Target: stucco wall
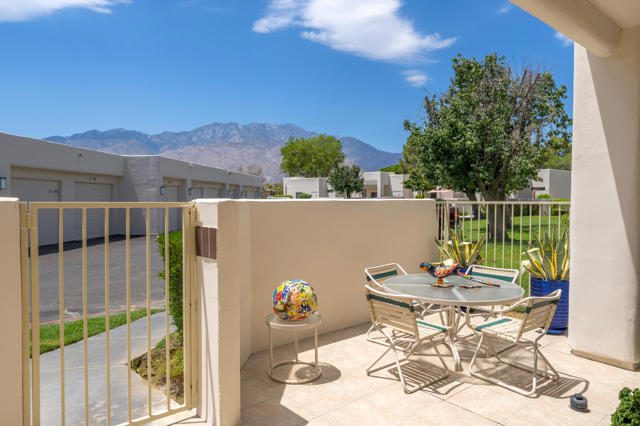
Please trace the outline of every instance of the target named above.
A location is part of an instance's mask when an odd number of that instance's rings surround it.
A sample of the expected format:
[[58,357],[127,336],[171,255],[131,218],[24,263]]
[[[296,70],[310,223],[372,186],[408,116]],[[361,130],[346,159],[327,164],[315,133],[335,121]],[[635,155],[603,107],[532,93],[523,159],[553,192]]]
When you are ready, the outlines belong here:
[[640,141],[640,28],[623,31],[620,49],[613,57],[600,58],[577,44],[575,49],[572,206],[571,211],[571,274],[569,343],[576,353],[630,368],[640,365],[640,293],[639,289],[640,257]]
[[[369,321],[369,313],[363,294],[364,268],[395,261],[401,263],[408,272],[419,272],[419,262],[438,257],[433,241],[436,229],[435,202],[428,200],[340,200],[316,199],[300,201],[268,200],[196,200],[198,225],[217,228],[217,260],[197,258],[197,281],[201,319],[200,382],[201,414],[209,419],[216,418],[220,424],[230,424],[239,419],[239,397],[240,367],[252,353],[267,348],[265,317],[272,312],[272,297],[274,289],[284,280],[298,278],[309,282],[316,290],[318,297],[318,310],[323,316],[320,334]],[[274,332],[274,345],[289,342],[293,336]]]

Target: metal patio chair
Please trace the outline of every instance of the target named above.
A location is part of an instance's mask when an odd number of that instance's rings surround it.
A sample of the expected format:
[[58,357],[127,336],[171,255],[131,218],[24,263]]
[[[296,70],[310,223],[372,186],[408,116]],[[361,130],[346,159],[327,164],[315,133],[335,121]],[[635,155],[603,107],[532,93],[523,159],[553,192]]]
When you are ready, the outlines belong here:
[[[480,378],[526,396],[534,394],[537,386],[538,368],[538,356],[546,363],[552,373],[544,372],[542,376],[556,381],[559,377],[558,373],[539,349],[538,342],[545,334],[555,313],[556,307],[561,295],[561,290],[557,290],[547,296],[526,298],[508,307],[495,311],[502,316],[495,321],[476,326],[475,331],[479,336],[479,341],[469,366],[469,372],[472,376]],[[507,384],[506,382],[473,371],[474,362],[484,342],[485,343],[487,351],[496,357],[497,361],[532,373],[532,388],[529,392],[523,388]],[[533,350],[533,368],[513,362],[508,362],[501,358],[492,343],[492,339],[510,343],[512,348],[520,346],[529,347]],[[520,306],[525,306],[525,316],[521,320],[501,315]],[[530,331],[537,331],[541,333],[534,339],[523,338],[523,334]]]
[[[383,286],[384,281],[390,278],[401,275],[407,275],[407,273],[401,265],[397,263],[391,263],[382,265],[370,267],[364,269],[367,282],[372,287],[377,290],[384,292],[386,291]],[[427,306],[416,300],[414,302],[414,308],[418,309],[422,317],[432,313],[438,313],[441,321],[444,325],[444,318],[442,314],[444,310],[439,307],[431,305]],[[376,329],[373,324],[366,333],[368,341],[380,344],[387,345],[386,340],[384,336],[376,337],[371,337],[371,333]]]
[[[448,368],[437,347],[437,340],[441,339],[443,343],[448,333],[448,327],[429,323],[417,315],[413,298],[386,293],[375,289],[369,286],[365,286],[366,297],[370,308],[370,313],[373,327],[381,332],[387,340],[387,349],[366,369],[367,375],[396,364],[400,381],[406,393],[411,393],[444,379],[449,376]],[[429,378],[412,386],[407,384],[403,370],[402,363],[409,360],[419,346],[427,342],[431,343],[444,369],[444,374]],[[390,350],[394,357],[394,361],[374,367]],[[401,359],[399,352],[405,354]]]
[[[489,267],[482,265],[471,265],[467,270],[467,274],[478,278],[499,279],[515,283],[519,275],[519,271],[514,269],[507,269],[503,268]],[[497,308],[496,306],[474,306],[472,309],[468,308],[465,313],[465,321],[458,328],[459,333],[465,325],[472,329],[470,321],[472,317],[481,317],[485,319],[485,321],[492,317],[496,316],[495,312]],[[458,339],[465,339],[474,336],[473,333],[462,337],[458,337]]]

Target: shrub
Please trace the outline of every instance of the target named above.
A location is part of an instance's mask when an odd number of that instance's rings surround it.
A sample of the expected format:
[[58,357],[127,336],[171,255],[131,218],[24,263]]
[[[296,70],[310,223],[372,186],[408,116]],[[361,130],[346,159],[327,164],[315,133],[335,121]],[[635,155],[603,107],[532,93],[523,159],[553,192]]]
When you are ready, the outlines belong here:
[[290,198],[290,199],[294,197],[292,195],[284,194],[277,194],[273,196],[276,198]]
[[548,194],[540,194],[535,198],[540,199],[551,199],[552,197]]
[[413,197],[416,199],[424,199],[425,197],[425,195],[423,194],[417,194]]
[[299,194],[298,198],[303,199],[308,199],[312,198],[312,195],[307,193],[303,193]]
[[[169,311],[178,332],[182,337],[183,329],[183,256],[182,231],[173,231],[169,233]],[[165,259],[165,233],[156,236],[156,241],[158,245],[158,251],[161,255],[164,263]],[[165,275],[164,270],[157,275],[162,279],[165,280]]]
[[625,386],[619,393],[620,404],[616,410],[611,416],[611,423],[613,426],[624,425],[640,425],[640,389],[636,387],[633,391]]

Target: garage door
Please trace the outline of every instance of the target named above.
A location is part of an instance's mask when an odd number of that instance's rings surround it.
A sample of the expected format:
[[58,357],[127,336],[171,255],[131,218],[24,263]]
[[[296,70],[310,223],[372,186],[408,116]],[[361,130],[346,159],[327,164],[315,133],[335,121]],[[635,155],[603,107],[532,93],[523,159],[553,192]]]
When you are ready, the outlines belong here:
[[[75,182],[75,201],[80,202],[108,202],[112,201],[112,185],[108,184],[87,183]],[[95,238],[104,236],[104,209],[87,209],[87,238]],[[77,230],[75,234],[77,238],[81,238],[82,234],[82,214],[80,210],[77,214],[76,224]]]
[[203,198],[204,190],[204,188],[202,187],[192,187],[192,199],[194,199]]
[[[15,178],[11,178],[11,182],[12,196],[17,197],[22,201],[55,202],[59,201],[59,181],[54,181],[38,180]],[[43,209],[38,212],[39,245],[54,244],[58,242],[58,214],[56,210],[47,209]]]
[[[171,208],[169,215],[169,226],[170,230],[174,230],[181,229],[181,209]],[[179,186],[171,185],[166,185],[166,193],[163,201],[171,202],[175,202],[179,201]]]
[[206,197],[209,198],[220,198],[221,194],[221,188],[217,187],[207,187],[206,190]]

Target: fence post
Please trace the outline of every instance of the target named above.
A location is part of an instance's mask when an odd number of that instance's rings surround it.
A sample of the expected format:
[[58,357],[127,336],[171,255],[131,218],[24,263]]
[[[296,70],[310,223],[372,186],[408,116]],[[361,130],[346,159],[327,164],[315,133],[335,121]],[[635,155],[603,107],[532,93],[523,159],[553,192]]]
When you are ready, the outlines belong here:
[[0,413],[2,413],[2,422],[6,424],[19,425],[23,424],[23,397],[29,402],[29,394],[19,391],[22,387],[22,347],[21,296],[20,243],[20,226],[19,203],[17,198],[0,198],[0,263],[0,271],[2,271],[2,296],[0,300],[0,322],[3,328],[3,343],[0,347],[0,360],[3,370],[3,385],[0,389]]

